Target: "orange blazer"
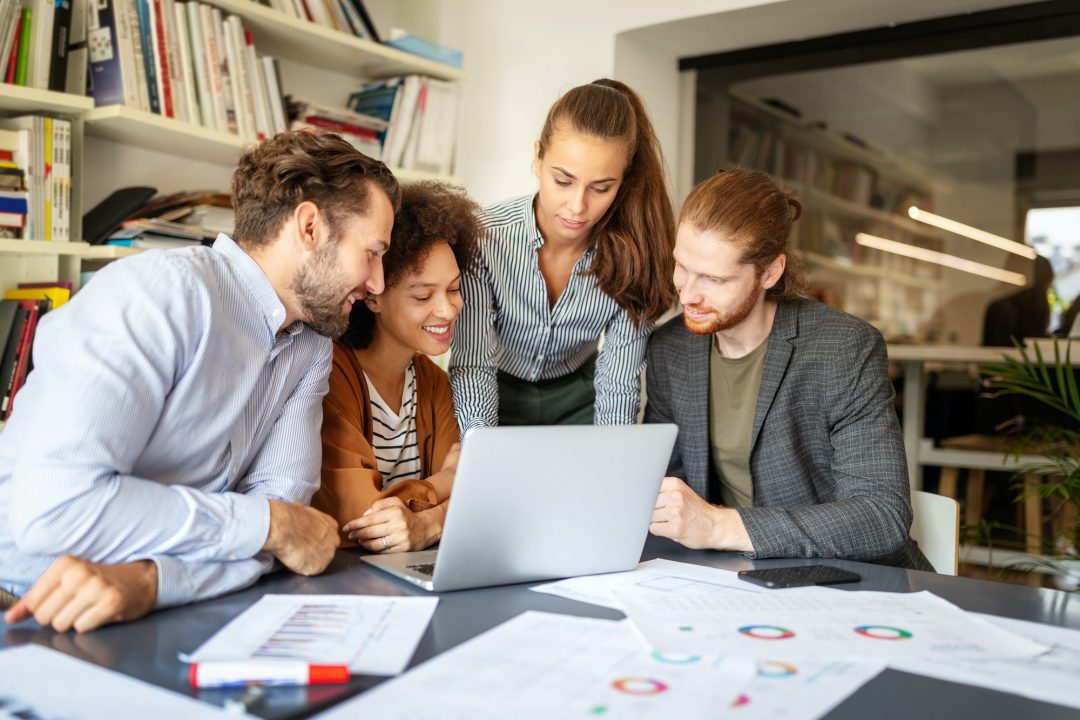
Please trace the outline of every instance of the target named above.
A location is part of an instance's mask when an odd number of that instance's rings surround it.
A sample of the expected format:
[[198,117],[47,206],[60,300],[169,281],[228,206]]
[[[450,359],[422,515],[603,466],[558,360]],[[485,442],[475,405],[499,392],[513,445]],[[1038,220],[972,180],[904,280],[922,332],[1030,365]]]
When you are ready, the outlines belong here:
[[[386,497],[399,497],[411,511],[418,512],[432,507],[438,502],[434,487],[427,480],[406,480],[398,482],[384,491],[373,447],[371,404],[367,384],[358,355],[354,350],[335,341],[333,353],[333,367],[329,379],[329,390],[323,404],[321,487],[313,498],[312,505],[334,517],[340,526],[362,515],[375,500]],[[439,471],[447,454],[460,435],[454,412],[451,389],[445,372],[424,355],[416,354],[413,365],[416,378],[416,432],[421,464],[421,475],[425,478]],[[357,546],[342,534],[342,546]]]

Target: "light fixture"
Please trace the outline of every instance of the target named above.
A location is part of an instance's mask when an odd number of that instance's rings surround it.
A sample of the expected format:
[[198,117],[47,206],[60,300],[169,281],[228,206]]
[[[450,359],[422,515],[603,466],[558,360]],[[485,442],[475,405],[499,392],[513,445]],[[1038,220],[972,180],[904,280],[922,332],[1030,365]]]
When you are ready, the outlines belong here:
[[855,237],[856,242],[860,245],[944,266],[961,271],[1020,286],[1026,285],[1027,278],[1022,274],[1005,270],[951,255],[859,232]]
[[1032,260],[1036,258],[1036,251],[1029,246],[932,213],[921,209],[916,206],[911,206],[908,210],[909,218],[977,241]]

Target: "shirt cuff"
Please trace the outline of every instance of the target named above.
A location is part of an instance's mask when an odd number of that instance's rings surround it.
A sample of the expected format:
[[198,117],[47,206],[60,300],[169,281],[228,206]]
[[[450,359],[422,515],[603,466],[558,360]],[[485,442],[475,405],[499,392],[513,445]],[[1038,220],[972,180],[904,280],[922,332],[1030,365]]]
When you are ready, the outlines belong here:
[[232,520],[224,529],[220,555],[217,559],[227,561],[244,560],[254,557],[263,547],[267,539],[270,527],[270,518],[269,501],[265,498],[248,496],[241,494],[232,494]]
[[166,556],[155,556],[150,559],[157,565],[158,588],[156,605],[158,609],[186,603],[191,601],[191,591],[187,583],[183,563],[175,558]]

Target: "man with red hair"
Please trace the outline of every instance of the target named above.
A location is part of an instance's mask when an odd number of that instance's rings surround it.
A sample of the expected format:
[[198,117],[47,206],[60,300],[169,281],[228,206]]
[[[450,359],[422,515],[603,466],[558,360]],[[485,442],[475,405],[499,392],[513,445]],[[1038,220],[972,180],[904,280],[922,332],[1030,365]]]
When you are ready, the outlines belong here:
[[690,547],[739,551],[756,558],[785,557],[843,558],[921,569],[932,569],[908,534],[912,518],[905,455],[888,375],[885,343],[877,330],[862,320],[804,297],[805,286],[787,242],[802,206],[763,173],[737,170],[720,173],[694,187],[682,208],[676,241],[674,282],[683,308],[683,322],[672,321],[654,332],[648,347],[646,422],[675,422],[681,431],[656,506],[650,531]]

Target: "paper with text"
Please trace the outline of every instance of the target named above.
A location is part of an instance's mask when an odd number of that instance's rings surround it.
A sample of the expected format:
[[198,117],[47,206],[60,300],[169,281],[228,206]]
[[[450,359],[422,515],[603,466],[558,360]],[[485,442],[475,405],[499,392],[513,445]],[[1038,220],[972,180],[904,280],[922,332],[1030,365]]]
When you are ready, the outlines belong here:
[[928,592],[902,593],[847,591],[819,588],[798,588],[756,594],[718,593],[698,595],[664,593],[625,589],[614,592],[637,628],[657,651],[696,654],[718,654],[758,657],[831,657],[914,656],[945,658],[954,656],[1031,657],[1047,651],[1047,647],[1002,629]]
[[340,595],[266,595],[227,625],[189,656],[181,656],[187,662],[259,660],[298,660],[319,664],[348,664],[353,674],[394,675],[403,671],[411,658],[435,611],[438,599],[434,597],[399,597]]
[[135,717],[163,720],[194,720],[236,718],[219,708],[68,656],[62,653],[36,645],[28,644],[0,651],[0,719],[41,720],[112,720]]
[[762,592],[764,588],[739,580],[736,572],[662,559],[656,559],[639,564],[635,569],[625,572],[576,577],[535,586],[529,589],[539,592],[555,595],[582,602],[623,610],[613,594],[613,590],[639,588],[661,592],[674,592],[694,594],[705,594],[715,592],[731,592],[754,593]]
[[755,663],[746,660],[676,656],[650,652],[627,622],[577,617],[529,611],[317,717],[321,720],[352,720],[363,717],[376,717],[380,720],[472,720],[488,718],[669,718],[715,717],[720,709],[731,707],[758,671]]
[[977,615],[991,624],[1037,643],[1050,646],[1050,652],[1032,658],[1000,660],[908,658],[899,659],[889,663],[894,669],[944,680],[983,687],[1015,694],[1034,699],[1080,709],[1080,631],[1037,623],[986,615]]

